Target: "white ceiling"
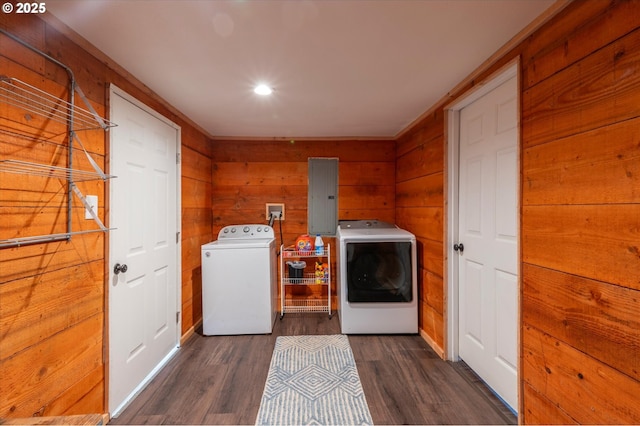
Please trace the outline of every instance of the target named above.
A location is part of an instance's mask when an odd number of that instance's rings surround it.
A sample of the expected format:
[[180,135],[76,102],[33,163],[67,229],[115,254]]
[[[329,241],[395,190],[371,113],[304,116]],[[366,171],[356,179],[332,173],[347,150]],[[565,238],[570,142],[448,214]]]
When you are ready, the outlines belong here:
[[[394,137],[439,100],[528,24],[553,4],[555,0],[210,0],[146,0],[47,0],[46,9],[213,136],[222,137]],[[268,99],[254,94],[252,89],[259,81],[273,85],[274,92]]]

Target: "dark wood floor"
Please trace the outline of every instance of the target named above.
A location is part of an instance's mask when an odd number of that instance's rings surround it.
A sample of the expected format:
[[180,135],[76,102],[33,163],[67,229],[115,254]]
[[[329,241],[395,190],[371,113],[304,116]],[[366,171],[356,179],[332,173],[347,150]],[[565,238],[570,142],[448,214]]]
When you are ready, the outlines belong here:
[[[222,336],[205,337],[197,333],[189,339],[171,361],[148,386],[111,424],[254,424],[257,414],[276,338],[281,335],[326,334],[340,334],[339,319],[335,316],[330,320],[326,314],[288,314],[281,320],[277,320],[272,335]],[[516,424],[516,418],[483,384],[464,364],[443,362],[418,335],[350,335],[349,339],[374,424]]]

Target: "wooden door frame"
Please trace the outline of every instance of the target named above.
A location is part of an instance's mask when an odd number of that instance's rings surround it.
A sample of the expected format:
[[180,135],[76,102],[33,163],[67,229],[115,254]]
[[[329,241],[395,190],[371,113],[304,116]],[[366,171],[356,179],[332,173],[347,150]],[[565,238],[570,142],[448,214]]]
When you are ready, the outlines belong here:
[[[459,255],[453,251],[453,245],[458,241],[459,187],[459,150],[460,136],[459,127],[461,110],[515,76],[518,80],[517,86],[518,112],[518,127],[520,124],[520,58],[516,58],[478,84],[472,89],[444,108],[445,116],[445,171],[445,203],[446,215],[444,250],[445,267],[444,278],[445,284],[444,343],[445,359],[452,361],[459,361],[458,333],[459,319],[459,310],[458,301],[459,295],[458,278]],[[520,266],[520,253],[521,237],[519,234],[518,243],[518,318],[520,318],[520,289],[521,285]],[[520,129],[518,128],[518,159],[520,157]],[[522,166],[518,160],[518,177]],[[518,185],[518,199],[520,204],[520,185]],[[518,348],[520,347],[518,325]],[[518,215],[518,226],[520,226],[520,215]]]
[[[182,313],[182,263],[181,259],[182,251],[181,239],[182,233],[181,226],[182,222],[181,171],[182,162],[181,148],[182,144],[181,127],[112,83],[110,83],[108,93],[109,117],[113,115],[113,96],[119,96],[171,127],[176,131],[176,203],[176,257],[176,310],[178,314],[175,339],[176,345],[176,350],[172,351],[150,374],[140,387],[133,392],[138,394],[152,379],[176,352],[181,343]],[[105,387],[104,398],[106,410],[111,416],[118,415],[134,399],[132,398],[121,407],[109,407],[110,367],[109,357],[110,353],[110,306],[109,302],[110,298],[111,248],[111,242],[108,235],[105,244],[105,310],[103,351],[105,360],[105,368],[104,375]],[[108,223],[112,223],[111,216],[112,212],[110,208],[113,188],[108,184],[105,190],[106,204],[106,214]],[[115,143],[111,132],[108,139],[106,159],[111,169],[111,144]]]

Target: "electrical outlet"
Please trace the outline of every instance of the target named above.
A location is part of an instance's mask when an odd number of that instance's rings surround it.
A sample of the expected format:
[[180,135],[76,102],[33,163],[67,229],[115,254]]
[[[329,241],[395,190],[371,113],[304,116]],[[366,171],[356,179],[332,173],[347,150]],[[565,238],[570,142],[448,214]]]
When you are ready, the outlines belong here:
[[285,218],[285,207],[283,203],[267,203],[266,205],[266,209],[265,220],[269,220],[270,218],[270,214],[273,213],[277,215],[277,212],[280,212],[280,217],[276,216],[275,220],[284,220]]
[[[91,206],[91,210],[97,214],[98,210],[98,196],[96,195],[89,195],[85,196],[85,198],[86,202]],[[90,210],[89,209],[85,209],[85,219],[93,219],[93,217]]]

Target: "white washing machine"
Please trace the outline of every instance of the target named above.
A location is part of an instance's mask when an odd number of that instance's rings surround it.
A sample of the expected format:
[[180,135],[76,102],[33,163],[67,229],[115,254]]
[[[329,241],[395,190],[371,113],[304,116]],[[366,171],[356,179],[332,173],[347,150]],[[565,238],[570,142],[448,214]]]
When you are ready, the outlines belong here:
[[340,221],[337,231],[337,271],[338,283],[337,288],[339,304],[338,311],[342,334],[409,334],[418,333],[418,301],[416,240],[414,235],[392,224],[371,220],[359,220],[357,221]]
[[202,287],[203,335],[212,335],[267,334],[272,332],[277,313],[277,260],[275,239],[273,228],[265,225],[253,224],[227,226],[220,230],[217,240],[202,246]]

